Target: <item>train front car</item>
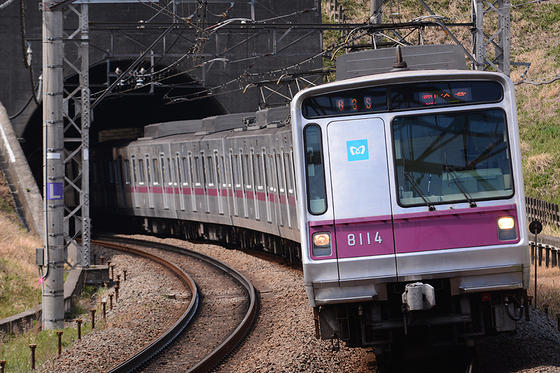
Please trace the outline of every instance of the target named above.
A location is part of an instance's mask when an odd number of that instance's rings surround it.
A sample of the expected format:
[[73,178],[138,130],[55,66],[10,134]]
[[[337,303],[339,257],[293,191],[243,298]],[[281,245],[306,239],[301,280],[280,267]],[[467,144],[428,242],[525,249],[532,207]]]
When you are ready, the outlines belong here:
[[471,343],[476,336],[515,330],[526,298],[530,268],[520,149],[513,84],[504,74],[453,70],[449,71],[402,71],[351,79],[311,88],[298,94],[292,102],[292,126],[298,173],[299,202],[298,211],[306,291],[317,318],[317,330],[324,339],[339,338],[351,346],[374,346],[377,353],[415,340],[437,343]]

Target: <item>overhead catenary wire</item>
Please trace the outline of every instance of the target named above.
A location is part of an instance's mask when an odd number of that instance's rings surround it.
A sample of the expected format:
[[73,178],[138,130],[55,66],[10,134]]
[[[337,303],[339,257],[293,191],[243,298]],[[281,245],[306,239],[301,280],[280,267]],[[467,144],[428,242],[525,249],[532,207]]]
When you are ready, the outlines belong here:
[[[193,59],[191,67],[179,71],[175,69],[192,57],[196,56],[204,50],[207,40],[222,28],[235,25],[242,27],[246,25],[260,25],[277,20],[287,22],[287,18],[312,11],[317,11],[317,8],[304,9],[283,15],[278,15],[257,1],[253,4],[263,7],[275,15],[271,18],[257,20],[246,18],[236,18],[226,19],[227,14],[232,8],[234,3],[230,3],[228,7],[222,12],[213,12],[209,10],[207,1],[199,0],[196,10],[187,17],[181,16],[161,5],[152,1],[141,1],[141,3],[157,10],[159,14],[163,14],[173,19],[184,23],[197,30],[198,36],[189,50],[183,55],[167,66],[159,70],[146,72],[142,76],[147,79],[145,84],[155,84],[160,83],[166,79],[183,74],[188,74],[206,65],[219,61],[229,64],[243,63],[249,61],[253,61],[239,77],[224,84],[229,85],[238,83],[240,91],[247,84],[241,84],[249,80],[262,76],[262,73],[250,73],[258,59],[274,56],[274,53],[263,53],[234,60],[209,51],[213,56],[209,60],[200,62]],[[354,47],[351,43],[358,42],[361,38],[369,37],[373,34],[382,35],[393,43],[403,45],[411,44],[405,40],[412,32],[404,36],[392,37],[386,34],[376,31],[375,25],[366,23],[351,29],[347,35],[340,38],[317,54],[298,63],[268,72],[269,75],[289,72],[317,58],[326,58],[334,59],[341,49]],[[463,17],[470,17],[471,14],[452,17],[439,14],[432,14],[415,18],[407,23],[417,27],[434,26],[442,26],[443,23]],[[206,27],[207,14],[219,18],[218,21]],[[536,0],[510,6],[516,7],[549,1],[550,0]],[[223,84],[204,90],[208,94],[212,94],[223,88]],[[132,82],[134,75],[122,77],[123,81],[130,80],[131,90],[137,88]],[[102,94],[97,92],[93,96]],[[127,92],[122,90],[118,93]],[[387,3],[391,1],[383,1]]]

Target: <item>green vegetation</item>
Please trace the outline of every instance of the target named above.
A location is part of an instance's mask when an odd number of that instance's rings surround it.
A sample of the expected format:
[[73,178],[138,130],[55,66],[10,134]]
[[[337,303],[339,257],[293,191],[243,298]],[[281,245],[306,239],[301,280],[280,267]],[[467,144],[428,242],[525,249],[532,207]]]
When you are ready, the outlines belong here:
[[[525,195],[560,204],[560,80],[544,85],[517,84],[518,115],[524,171]],[[512,4],[511,15],[511,61],[532,63],[525,78],[536,81],[550,80],[560,73],[560,26],[560,2]],[[383,23],[406,22],[428,14],[417,0],[406,0],[399,2],[383,2]],[[457,22],[470,22],[471,6],[469,2],[454,0],[438,1],[425,1],[435,14]],[[364,23],[369,17],[370,0],[360,0],[356,2],[338,1],[346,10],[347,23]],[[452,43],[454,42],[438,27],[425,27],[421,36],[425,44]],[[450,28],[468,49],[471,36],[468,28]],[[324,34],[325,47],[342,40],[340,32],[331,31]],[[521,81],[525,66],[512,66],[511,78],[515,82]],[[322,0],[324,22],[334,22],[328,10],[328,1]],[[486,13],[485,24],[496,28],[498,20],[495,15]],[[489,47],[487,54],[491,59],[495,51]],[[333,61],[325,61],[325,67],[333,67]],[[336,55],[348,52],[344,49],[340,49]]]
[[8,317],[33,307],[41,303],[41,291],[30,282],[35,280],[23,271],[19,262],[13,259],[0,259],[0,319]]
[[15,207],[3,175],[0,171],[0,224],[1,228],[0,233],[0,319],[22,312],[41,303],[41,288],[38,281],[39,277],[37,267],[35,263],[35,247],[42,247],[42,241],[37,237],[32,236],[24,229],[15,213]]
[[[58,338],[56,330],[41,331],[41,324],[34,321],[33,326],[23,331],[7,336],[2,336],[0,347],[0,358],[7,361],[5,369],[5,373],[21,373],[30,371],[31,367],[31,351],[29,345],[34,344],[37,346],[35,351],[36,359],[36,369],[45,363],[49,366],[49,360],[57,354],[58,346]],[[107,295],[107,288],[97,288],[93,286],[87,286],[82,295],[71,312],[66,314],[66,323],[62,337],[62,348],[71,347],[77,338],[77,326],[76,319],[82,319],[81,334],[83,336],[91,332],[91,321],[89,317],[91,308],[96,308],[96,329],[100,329],[105,326],[105,322],[102,317],[102,298]]]

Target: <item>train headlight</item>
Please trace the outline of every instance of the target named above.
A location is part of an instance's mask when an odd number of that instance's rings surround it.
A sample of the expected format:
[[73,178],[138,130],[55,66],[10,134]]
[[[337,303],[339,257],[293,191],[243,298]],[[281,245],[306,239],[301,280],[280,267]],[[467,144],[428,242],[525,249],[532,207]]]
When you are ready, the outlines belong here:
[[498,236],[500,240],[513,240],[517,238],[517,232],[516,228],[515,219],[509,215],[505,217],[500,217],[497,222],[498,230]]
[[330,232],[322,232],[320,233],[314,233],[312,239],[313,243],[312,252],[314,257],[331,256],[332,254],[332,250]]

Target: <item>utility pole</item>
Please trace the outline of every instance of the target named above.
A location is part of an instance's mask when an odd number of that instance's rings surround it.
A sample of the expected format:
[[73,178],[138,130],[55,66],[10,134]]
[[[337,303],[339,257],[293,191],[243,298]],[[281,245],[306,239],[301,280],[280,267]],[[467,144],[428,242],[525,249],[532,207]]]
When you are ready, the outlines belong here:
[[42,3],[43,16],[42,29],[43,100],[43,185],[45,216],[45,256],[43,278],[43,301],[42,324],[44,329],[60,329],[64,327],[64,243],[63,220],[64,216],[63,123],[63,14],[60,8],[54,10],[50,8],[55,3],[50,0]]

